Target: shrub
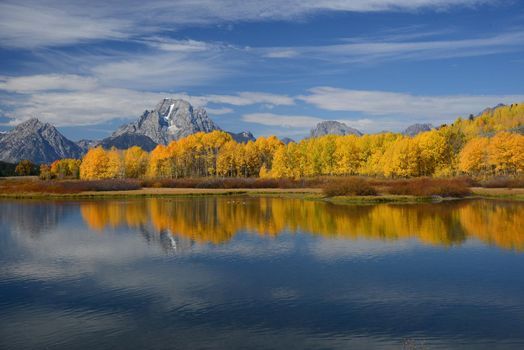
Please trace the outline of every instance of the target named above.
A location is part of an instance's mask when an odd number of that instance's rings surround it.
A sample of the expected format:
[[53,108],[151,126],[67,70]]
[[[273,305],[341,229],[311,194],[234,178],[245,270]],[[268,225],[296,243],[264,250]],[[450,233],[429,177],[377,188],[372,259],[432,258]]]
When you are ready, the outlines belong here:
[[21,176],[25,176],[38,175],[39,173],[39,167],[29,160],[21,160],[17,165],[15,169],[15,171],[16,175]]
[[481,186],[483,187],[492,188],[524,188],[524,178],[497,177],[494,177],[494,178],[481,182]]
[[467,181],[461,178],[447,179],[419,178],[415,178],[413,179],[392,181],[388,187],[388,192],[391,194],[402,195],[425,196],[432,196],[436,195],[444,197],[463,197],[471,194]]
[[229,189],[252,188],[290,188],[313,187],[318,187],[321,183],[322,180],[316,179],[308,179],[296,180],[284,178],[181,178],[177,179],[146,179],[141,181],[141,185],[144,187],[182,188],[212,188]]
[[358,196],[364,196],[377,195],[377,192],[373,186],[369,182],[362,178],[354,177],[342,179],[333,180],[328,182],[323,186],[323,190],[324,194],[330,197],[337,196],[345,196],[349,195]]

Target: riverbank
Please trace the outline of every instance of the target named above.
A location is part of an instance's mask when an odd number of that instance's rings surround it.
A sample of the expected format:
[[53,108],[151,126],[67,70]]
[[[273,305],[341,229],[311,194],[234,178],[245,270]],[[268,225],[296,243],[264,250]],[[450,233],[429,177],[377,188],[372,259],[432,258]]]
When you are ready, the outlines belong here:
[[307,195],[322,196],[322,190],[318,188],[268,189],[255,189],[251,188],[239,189],[213,189],[191,188],[140,188],[142,189],[117,191],[88,191],[76,193],[0,193],[0,198],[69,198],[73,199],[94,198],[112,198],[155,197],[201,196],[216,195],[296,195],[305,196]]
[[524,200],[524,189],[488,188],[474,187],[470,188],[472,195],[461,198],[450,198],[435,196],[422,196],[379,194],[371,196],[341,196],[329,197],[324,194],[322,188],[258,188],[220,189],[188,188],[144,188],[132,190],[100,191],[87,191],[76,193],[37,193],[33,192],[5,193],[0,193],[0,198],[9,199],[102,199],[125,198],[172,197],[219,196],[243,195],[252,196],[273,196],[306,199],[324,200],[335,204],[384,203],[393,203],[398,202],[403,203],[436,202],[446,200],[454,200],[478,198],[517,200]]

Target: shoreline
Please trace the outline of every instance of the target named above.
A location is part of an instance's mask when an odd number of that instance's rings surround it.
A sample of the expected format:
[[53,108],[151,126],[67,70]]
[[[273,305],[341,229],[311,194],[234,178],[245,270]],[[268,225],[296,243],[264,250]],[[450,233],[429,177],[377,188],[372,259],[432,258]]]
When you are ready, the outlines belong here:
[[91,191],[67,194],[30,192],[24,193],[6,193],[0,194],[0,199],[62,199],[66,200],[89,199],[110,199],[133,198],[159,198],[217,196],[270,196],[316,200],[321,200],[335,204],[354,204],[403,203],[439,202],[453,200],[482,199],[499,199],[519,201],[524,201],[524,189],[520,188],[513,189],[503,188],[483,188],[475,187],[471,189],[472,195],[461,198],[447,198],[435,196],[431,197],[424,197],[405,195],[393,195],[387,194],[372,196],[350,196],[326,197],[320,188],[258,188],[220,189],[186,188],[145,188],[134,190],[108,191]]

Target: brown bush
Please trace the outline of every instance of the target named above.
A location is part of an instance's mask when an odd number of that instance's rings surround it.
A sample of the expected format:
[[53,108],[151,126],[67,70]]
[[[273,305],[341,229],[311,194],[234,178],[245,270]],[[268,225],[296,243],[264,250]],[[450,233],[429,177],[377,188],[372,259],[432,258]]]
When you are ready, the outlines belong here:
[[495,177],[481,182],[480,184],[482,187],[491,188],[524,188],[524,178],[499,177]]
[[146,187],[182,188],[210,188],[229,189],[252,188],[293,188],[314,187],[318,187],[322,184],[324,180],[318,178],[294,180],[295,179],[279,178],[280,179],[272,178],[181,178],[177,179],[147,179],[141,181],[141,186]]
[[146,179],[141,181],[142,188],[143,187],[167,188],[195,188],[201,180],[194,178],[181,178],[177,179]]
[[345,196],[349,195],[356,196],[366,196],[377,195],[377,192],[373,186],[366,180],[362,178],[356,177],[350,177],[342,179],[337,179],[330,181],[326,182],[323,187],[324,194],[330,197],[337,196]]
[[402,195],[425,196],[436,196],[436,195],[444,197],[463,197],[471,194],[467,181],[461,178],[445,179],[423,178],[414,178],[411,179],[391,181],[387,186],[387,192],[391,194]]

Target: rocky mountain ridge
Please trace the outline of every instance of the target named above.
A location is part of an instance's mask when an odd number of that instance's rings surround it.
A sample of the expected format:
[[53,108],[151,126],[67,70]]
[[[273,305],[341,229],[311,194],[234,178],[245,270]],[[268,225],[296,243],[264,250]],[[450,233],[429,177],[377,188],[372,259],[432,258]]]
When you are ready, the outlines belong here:
[[412,125],[411,125],[405,129],[402,133],[403,135],[410,136],[415,136],[420,133],[432,130],[434,128],[432,124],[427,123],[421,124],[417,123]]
[[114,137],[126,134],[133,134],[144,135],[148,137],[157,144],[167,144],[172,141],[185,137],[198,132],[209,132],[220,129],[208,116],[206,110],[200,107],[195,109],[189,102],[179,99],[170,99],[166,98],[157,104],[157,106],[151,111],[146,110],[138,120],[123,126],[116,131],[112,136]]
[[25,159],[29,159],[36,163],[49,163],[61,158],[80,158],[84,151],[75,143],[71,141],[61,134],[55,127],[48,123],[44,123],[35,118],[32,118],[20,124],[0,138],[0,160],[13,163]]
[[310,132],[310,138],[318,137],[326,135],[342,135],[340,136],[349,135],[354,135],[359,136],[364,135],[360,131],[351,127],[344,123],[337,121],[322,121],[315,126]]

